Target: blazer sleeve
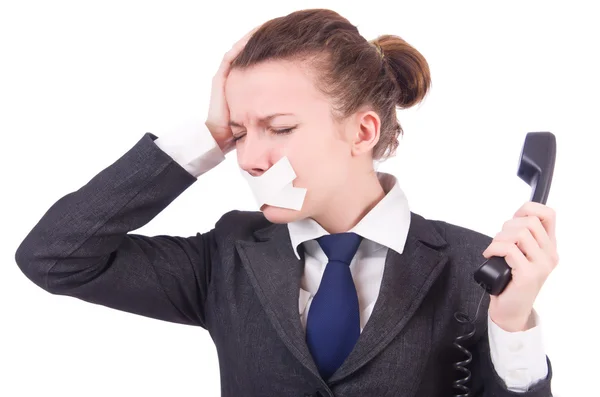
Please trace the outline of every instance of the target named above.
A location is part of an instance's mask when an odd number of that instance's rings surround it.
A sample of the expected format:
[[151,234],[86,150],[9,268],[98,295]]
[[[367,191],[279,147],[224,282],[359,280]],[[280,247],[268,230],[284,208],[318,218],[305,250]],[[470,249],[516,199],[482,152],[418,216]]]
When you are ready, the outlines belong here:
[[472,371],[473,386],[473,390],[476,390],[475,396],[480,397],[552,397],[551,387],[552,371],[550,359],[546,356],[548,370],[547,377],[537,382],[525,392],[520,392],[509,390],[504,382],[500,377],[495,370],[492,362],[488,337],[486,328],[477,342],[469,349],[473,355],[473,362],[467,367]]
[[38,286],[53,294],[71,296],[89,302],[132,313],[171,322],[207,327],[204,306],[210,284],[212,262],[216,252],[215,229],[188,237],[159,235],[151,237],[129,232],[145,225],[197,180],[154,143],[158,136],[147,132],[132,148],[79,189],[64,196],[52,205],[19,245],[15,255],[16,262],[24,274]]

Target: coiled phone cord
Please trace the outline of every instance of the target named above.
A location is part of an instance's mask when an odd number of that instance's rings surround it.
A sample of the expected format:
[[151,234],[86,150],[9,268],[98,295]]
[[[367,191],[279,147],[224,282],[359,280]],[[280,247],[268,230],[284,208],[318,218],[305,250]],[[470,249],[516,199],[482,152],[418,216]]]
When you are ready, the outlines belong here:
[[464,373],[465,377],[457,380],[453,382],[453,387],[459,390],[462,394],[455,395],[455,397],[469,397],[471,394],[470,389],[465,384],[471,380],[471,374],[470,370],[466,368],[466,365],[470,364],[472,360],[472,353],[460,344],[463,342],[474,336],[476,329],[475,323],[479,315],[481,304],[486,293],[484,289],[481,296],[474,319],[472,321],[467,314],[460,312],[455,312],[454,317],[458,323],[468,325],[470,329],[468,332],[455,338],[453,345],[467,357],[464,361],[459,361],[453,364],[453,368],[460,372]]

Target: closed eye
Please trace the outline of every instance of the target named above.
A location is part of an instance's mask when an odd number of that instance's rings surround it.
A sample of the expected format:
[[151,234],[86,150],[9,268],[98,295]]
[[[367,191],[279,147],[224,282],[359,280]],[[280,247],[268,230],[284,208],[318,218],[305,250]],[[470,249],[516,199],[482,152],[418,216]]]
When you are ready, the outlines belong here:
[[292,132],[295,128],[296,127],[290,127],[292,128],[278,129],[273,129],[272,131],[277,134],[287,134]]
[[[297,128],[297,126],[288,128],[280,129],[271,129],[272,132],[277,135],[283,135],[291,133],[293,130]],[[235,136],[234,137],[234,141],[237,141],[242,138],[247,134],[245,133],[240,133],[239,135]]]

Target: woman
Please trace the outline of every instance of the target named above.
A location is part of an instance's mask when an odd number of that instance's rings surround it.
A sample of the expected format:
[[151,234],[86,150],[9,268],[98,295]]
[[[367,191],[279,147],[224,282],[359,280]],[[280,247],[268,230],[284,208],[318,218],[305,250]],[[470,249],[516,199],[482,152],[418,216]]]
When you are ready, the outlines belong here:
[[[47,291],[166,321],[200,326],[210,331],[220,359],[222,396],[446,396],[465,389],[453,389],[453,382],[468,373],[455,371],[452,364],[468,358],[451,344],[465,330],[453,317],[457,310],[475,314],[481,305],[489,309],[487,317],[475,317],[475,335],[463,343],[473,360],[465,365],[471,372],[470,392],[482,396],[550,396],[551,365],[540,346],[533,302],[547,276],[557,263],[553,210],[545,206],[527,202],[494,238],[441,221],[432,221],[410,211],[406,199],[392,174],[374,172],[373,163],[394,153],[402,130],[396,118],[396,107],[407,108],[423,100],[430,85],[429,67],[423,55],[399,37],[385,35],[369,44],[347,20],[329,9],[302,10],[267,22],[239,41],[226,55],[214,79],[205,133],[181,143],[173,136],[158,137],[147,132],[134,147],[79,189],[55,202],[17,249],[16,261],[26,276]],[[294,169],[293,189],[305,189],[299,207],[272,204],[279,190],[270,191],[259,212],[233,211],[222,216],[211,231],[186,238],[171,236],[146,236],[129,233],[147,223],[202,175],[224,160],[224,154],[235,149],[239,165],[252,184],[284,161]],[[513,270],[513,280],[501,295],[480,300],[482,290],[471,278],[484,256],[504,256]]]

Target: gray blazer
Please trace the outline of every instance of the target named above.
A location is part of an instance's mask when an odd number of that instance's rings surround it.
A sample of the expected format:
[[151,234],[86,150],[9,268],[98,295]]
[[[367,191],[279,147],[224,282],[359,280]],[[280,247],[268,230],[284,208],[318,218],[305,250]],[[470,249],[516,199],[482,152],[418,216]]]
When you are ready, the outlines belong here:
[[[23,240],[15,254],[17,265],[31,281],[52,294],[66,295],[120,310],[172,322],[200,326],[209,332],[216,346],[221,370],[221,390],[224,397],[252,396],[447,397],[458,393],[451,384],[463,374],[453,370],[453,364],[467,357],[453,346],[454,339],[468,330],[453,318],[458,309],[474,316],[483,290],[473,280],[473,272],[484,259],[482,253],[492,240],[489,236],[441,221],[428,220],[413,212],[405,253],[400,255],[389,249],[379,296],[371,316],[350,356],[330,379],[325,381],[320,377],[307,346],[298,311],[299,286],[304,264],[293,253],[286,225],[270,223],[260,212],[232,211],[223,215],[212,230],[188,238],[162,235],[151,237],[128,232],[144,226],[197,180],[154,143],[157,136],[147,132],[131,149],[79,189],[66,195],[53,204]],[[510,392],[493,369],[488,346],[486,309],[490,299],[486,293],[473,337],[464,343],[474,357],[468,367],[472,373],[471,389],[475,396],[551,397],[551,366],[547,378],[525,393]]]

